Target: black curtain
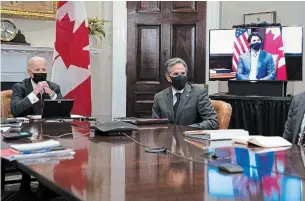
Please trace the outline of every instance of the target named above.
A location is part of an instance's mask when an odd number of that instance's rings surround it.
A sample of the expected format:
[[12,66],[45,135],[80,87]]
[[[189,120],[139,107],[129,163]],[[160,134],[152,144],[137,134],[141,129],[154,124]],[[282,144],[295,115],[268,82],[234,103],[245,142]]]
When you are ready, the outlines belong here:
[[282,136],[284,129],[285,123],[287,119],[291,101],[286,98],[283,100],[269,98],[269,100],[254,100],[232,99],[222,100],[232,105],[232,115],[229,127],[231,129],[243,129],[248,130],[250,135],[278,136]]

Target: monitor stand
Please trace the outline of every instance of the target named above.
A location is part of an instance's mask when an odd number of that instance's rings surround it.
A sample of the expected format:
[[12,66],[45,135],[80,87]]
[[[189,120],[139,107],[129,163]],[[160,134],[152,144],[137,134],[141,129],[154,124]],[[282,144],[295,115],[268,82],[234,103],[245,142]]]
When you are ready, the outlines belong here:
[[228,94],[232,95],[245,96],[251,96],[249,95],[258,96],[268,96],[285,97],[286,93],[287,81],[228,81]]

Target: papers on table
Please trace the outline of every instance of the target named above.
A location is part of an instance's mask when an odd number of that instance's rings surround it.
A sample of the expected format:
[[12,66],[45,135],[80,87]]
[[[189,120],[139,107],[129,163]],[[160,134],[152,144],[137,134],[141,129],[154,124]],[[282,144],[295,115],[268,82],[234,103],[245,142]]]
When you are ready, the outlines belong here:
[[53,140],[50,140],[46,141],[34,143],[22,144],[13,144],[12,143],[11,148],[18,151],[31,151],[43,149],[51,148],[55,147],[60,146],[60,142],[58,141]]
[[[34,120],[41,120],[41,115],[28,115],[28,118]],[[71,119],[75,119],[86,118],[84,116],[72,114],[71,117]]]
[[0,128],[1,132],[2,133],[6,133],[10,131],[11,129],[11,127],[2,127]]
[[285,139],[281,137],[277,136],[235,136],[232,140],[233,143],[248,144],[253,144],[257,146],[265,148],[284,147],[291,146],[292,144]]
[[51,140],[36,143],[20,144],[13,144],[11,145],[11,149],[1,150],[1,156],[9,161],[20,160],[22,161],[27,160],[27,162],[31,161],[36,163],[46,161],[50,161],[59,160],[59,158],[63,158],[67,157],[71,159],[72,158],[68,156],[72,156],[76,153],[71,149],[67,149],[61,146],[59,141]]
[[22,126],[23,122],[19,121],[21,122],[11,123],[1,123],[0,127],[9,127],[16,128],[17,126],[17,128]]
[[249,136],[249,135],[248,131],[241,129],[225,129],[221,130],[221,129],[219,130],[207,130],[189,131],[185,131],[184,134],[186,138],[197,140],[206,140],[210,141],[221,140],[230,140],[234,137],[239,136]]

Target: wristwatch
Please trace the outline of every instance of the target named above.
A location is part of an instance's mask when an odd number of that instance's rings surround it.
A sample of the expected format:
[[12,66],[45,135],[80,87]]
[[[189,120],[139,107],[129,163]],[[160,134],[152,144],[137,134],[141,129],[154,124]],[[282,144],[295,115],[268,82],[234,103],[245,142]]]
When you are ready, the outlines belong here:
[[52,100],[55,95],[55,94],[54,90],[51,96],[50,94],[50,97]]

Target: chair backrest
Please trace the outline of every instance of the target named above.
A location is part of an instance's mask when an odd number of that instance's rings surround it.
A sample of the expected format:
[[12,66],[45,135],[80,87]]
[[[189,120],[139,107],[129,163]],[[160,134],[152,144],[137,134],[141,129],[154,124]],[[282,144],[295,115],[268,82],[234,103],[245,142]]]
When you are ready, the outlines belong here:
[[1,91],[1,118],[4,118],[13,117],[13,116],[10,111],[10,106],[11,98],[13,91],[11,90],[4,90],[6,91]]
[[211,100],[212,105],[215,109],[217,114],[219,125],[219,129],[227,129],[229,125],[231,118],[232,112],[232,108],[230,104],[223,101],[215,100]]

